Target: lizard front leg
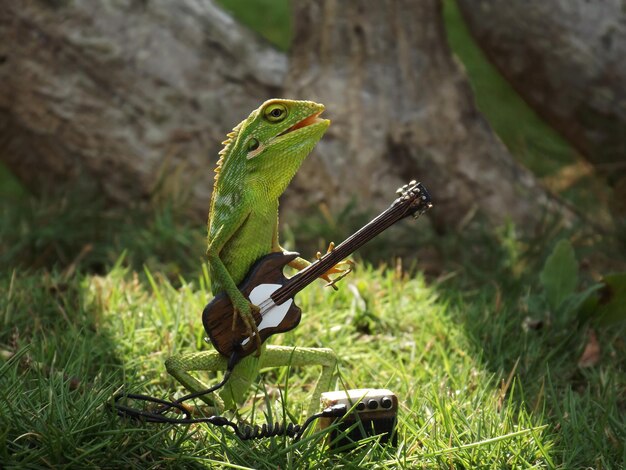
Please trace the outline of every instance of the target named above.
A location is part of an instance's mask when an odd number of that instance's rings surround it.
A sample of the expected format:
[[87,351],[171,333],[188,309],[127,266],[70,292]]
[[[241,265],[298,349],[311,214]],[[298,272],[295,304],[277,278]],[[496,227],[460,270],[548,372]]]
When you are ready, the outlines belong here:
[[261,340],[253,314],[259,312],[259,307],[253,304],[243,296],[235,284],[218,254],[208,250],[208,257],[215,276],[220,279],[226,293],[229,297],[233,306],[233,318],[232,329],[235,329],[237,318],[244,322],[248,334],[250,338],[255,340],[257,344],[257,349],[260,353],[261,344]]
[[[351,260],[342,260],[335,265],[319,277],[327,282],[326,287],[331,287],[335,290],[338,290],[336,283],[348,275],[353,269],[355,265],[355,262]],[[290,267],[301,270],[309,266],[312,263],[300,257],[298,257],[288,264]],[[326,253],[331,253],[335,246],[334,242],[330,242]],[[322,258],[321,252],[316,252],[316,259],[318,260]],[[333,274],[339,274],[336,278],[332,278],[329,276]]]
[[[207,249],[208,262],[211,269],[211,276],[216,279],[221,287],[227,294],[233,306],[233,318],[232,329],[234,330],[238,318],[244,322],[248,336],[256,342],[258,354],[260,353],[262,344],[253,313],[259,313],[259,307],[247,300],[239,290],[230,274],[220,256],[220,251],[227,239],[223,224],[213,237],[210,242]],[[243,220],[234,225],[236,229],[241,225],[242,221],[246,219],[245,213],[243,217],[239,217]]]

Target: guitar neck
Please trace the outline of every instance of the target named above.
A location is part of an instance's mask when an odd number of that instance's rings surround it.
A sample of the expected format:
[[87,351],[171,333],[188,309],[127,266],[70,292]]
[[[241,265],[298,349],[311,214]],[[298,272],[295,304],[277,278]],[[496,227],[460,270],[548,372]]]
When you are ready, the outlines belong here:
[[[272,299],[278,305],[293,297],[301,290],[332,268],[335,264],[344,259],[366,243],[403,218],[414,213],[409,204],[404,204],[400,198],[387,209],[320,259],[290,278],[288,282],[272,294]],[[430,207],[430,203],[428,200],[418,215]]]

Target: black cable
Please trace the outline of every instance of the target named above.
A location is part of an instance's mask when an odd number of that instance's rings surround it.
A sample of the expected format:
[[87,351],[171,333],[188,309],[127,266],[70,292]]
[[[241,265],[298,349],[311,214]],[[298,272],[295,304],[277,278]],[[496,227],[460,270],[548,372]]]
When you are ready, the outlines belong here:
[[[190,412],[182,404],[183,402],[214,392],[224,386],[228,380],[234,368],[241,358],[237,349],[230,356],[223,379],[216,385],[206,389],[186,395],[174,401],[170,401],[142,394],[133,394],[121,393],[114,396],[114,406],[119,416],[128,417],[136,419],[141,418],[148,422],[182,424],[190,424],[194,418],[192,418]],[[146,402],[164,405],[153,412],[130,407],[119,402],[123,398]],[[184,414],[186,418],[169,418],[162,414],[172,408],[176,408]]]
[[283,423],[257,425],[251,426],[246,424],[241,430],[237,424],[230,422],[225,423],[233,428],[238,437],[243,440],[259,439],[276,436],[286,436],[294,438],[297,442],[302,436],[307,428],[313,421],[322,417],[333,418],[341,418],[348,412],[347,405],[339,404],[327,408],[322,411],[311,416],[305,421],[303,425],[295,424],[291,423],[287,425]]
[[[308,418],[303,425],[279,423],[258,425],[247,425],[240,426],[224,417],[218,416],[213,416],[202,418],[192,418],[190,411],[181,404],[191,399],[214,392],[225,385],[240,358],[236,350],[230,357],[223,380],[213,387],[186,395],[175,401],[170,401],[142,394],[132,394],[120,393],[114,397],[114,406],[119,416],[135,419],[142,419],[147,422],[175,424],[185,424],[206,423],[218,426],[229,426],[241,440],[259,439],[276,436],[287,436],[299,440],[307,428],[313,421],[322,417],[344,417],[348,408],[344,405],[334,405]],[[164,405],[153,412],[131,407],[119,402],[123,398]],[[163,414],[171,408],[175,408],[184,414],[185,418],[170,418]]]

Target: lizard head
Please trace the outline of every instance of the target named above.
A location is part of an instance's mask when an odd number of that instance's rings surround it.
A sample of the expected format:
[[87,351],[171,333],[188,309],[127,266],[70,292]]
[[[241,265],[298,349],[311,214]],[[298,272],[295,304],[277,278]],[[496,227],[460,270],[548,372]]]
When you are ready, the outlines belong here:
[[245,160],[246,172],[249,184],[261,184],[273,195],[277,197],[284,191],[306,157],[328,128],[330,121],[319,117],[324,110],[323,105],[309,101],[301,101],[281,99],[273,99],[265,102],[243,122],[239,131],[235,150],[240,160]]

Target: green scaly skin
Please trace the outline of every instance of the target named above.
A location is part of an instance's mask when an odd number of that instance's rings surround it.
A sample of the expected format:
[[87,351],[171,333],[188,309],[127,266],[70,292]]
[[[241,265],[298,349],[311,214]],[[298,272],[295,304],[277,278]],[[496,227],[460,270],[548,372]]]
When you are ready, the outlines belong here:
[[[328,128],[331,121],[317,117],[324,109],[323,105],[308,101],[273,99],[264,103],[229,134],[217,165],[215,183],[209,212],[207,253],[213,294],[226,293],[234,305],[236,321],[244,321],[251,337],[256,327],[252,315],[253,306],[237,288],[255,262],[264,255],[282,250],[278,241],[278,200],[306,157]],[[330,386],[336,359],[331,349],[296,348],[269,346],[263,344],[257,356],[247,356],[236,366],[227,384],[220,393],[221,399],[214,396],[203,396],[204,401],[219,408],[234,409],[245,397],[252,382],[262,367],[321,365],[322,371],[312,398],[310,413],[316,410],[321,392]],[[226,359],[214,350],[170,357],[166,362],[167,371],[193,393],[207,388],[201,381],[191,375],[189,371],[217,371],[226,369]],[[300,257],[289,264],[300,270],[310,263]],[[350,267],[340,263],[326,274],[346,271]],[[298,129],[290,129],[299,123]]]

